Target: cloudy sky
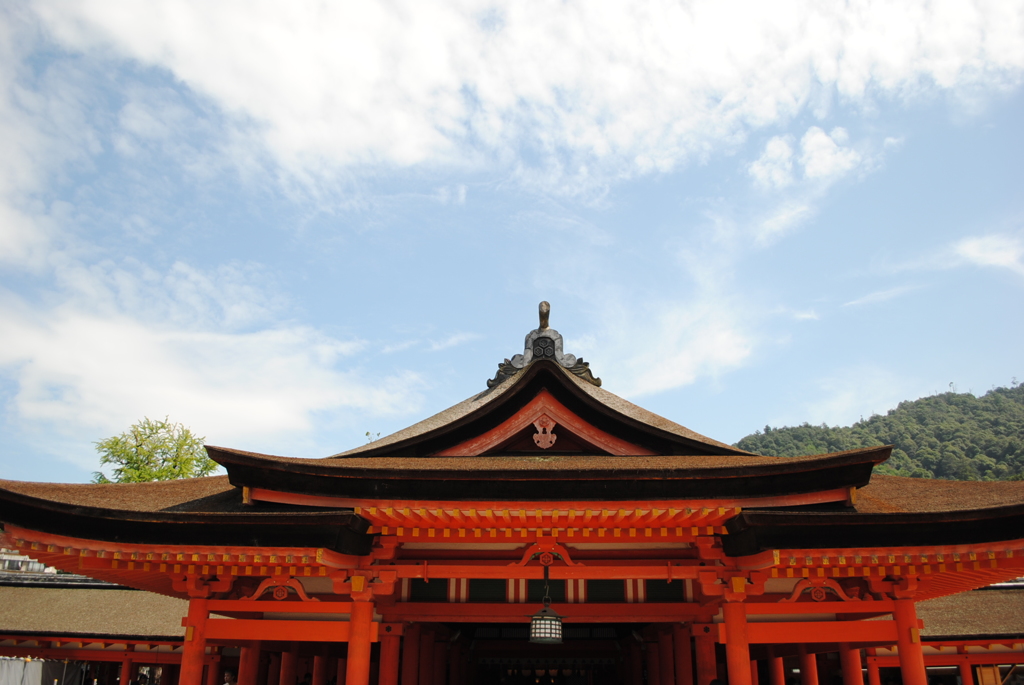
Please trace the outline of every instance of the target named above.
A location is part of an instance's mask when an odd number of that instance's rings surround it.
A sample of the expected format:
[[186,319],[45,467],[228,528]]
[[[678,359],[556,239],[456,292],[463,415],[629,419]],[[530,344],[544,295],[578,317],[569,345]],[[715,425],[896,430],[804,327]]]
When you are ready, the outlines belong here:
[[767,424],[846,423],[948,388],[979,393],[1024,377],[1024,3],[1019,0],[884,0],[741,2],[429,2],[345,3],[58,0],[0,5],[0,478],[83,482],[97,466],[93,443],[148,415],[182,421],[213,444],[295,456],[322,457],[403,427],[481,390],[502,359],[520,351],[545,298],[568,351],[588,360],[606,388],[714,438],[732,442]]

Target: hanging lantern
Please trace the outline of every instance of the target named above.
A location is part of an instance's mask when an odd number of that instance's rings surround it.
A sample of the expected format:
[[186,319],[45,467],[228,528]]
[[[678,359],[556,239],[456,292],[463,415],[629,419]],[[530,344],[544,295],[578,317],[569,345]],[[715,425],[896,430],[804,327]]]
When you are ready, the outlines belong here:
[[544,567],[544,608],[531,617],[529,642],[540,644],[562,644],[562,623],[561,618],[554,610],[550,609],[550,602],[548,578],[548,567],[551,562],[551,558],[549,554],[546,559],[540,560]]
[[545,602],[544,608],[532,616],[530,627],[530,635],[529,642],[541,644],[562,644],[562,624],[561,617],[549,607],[549,602]]

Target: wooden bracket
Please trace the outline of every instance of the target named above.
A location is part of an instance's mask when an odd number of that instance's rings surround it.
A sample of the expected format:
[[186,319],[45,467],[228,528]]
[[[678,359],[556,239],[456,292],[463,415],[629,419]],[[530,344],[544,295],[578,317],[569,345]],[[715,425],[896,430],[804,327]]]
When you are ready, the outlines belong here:
[[300,582],[294,578],[290,578],[283,580],[276,578],[267,578],[262,582],[254,593],[251,596],[240,598],[246,600],[254,600],[260,597],[271,588],[274,588],[273,597],[278,600],[282,600],[286,598],[288,594],[288,588],[293,589],[303,602],[319,601],[319,599],[308,596]]

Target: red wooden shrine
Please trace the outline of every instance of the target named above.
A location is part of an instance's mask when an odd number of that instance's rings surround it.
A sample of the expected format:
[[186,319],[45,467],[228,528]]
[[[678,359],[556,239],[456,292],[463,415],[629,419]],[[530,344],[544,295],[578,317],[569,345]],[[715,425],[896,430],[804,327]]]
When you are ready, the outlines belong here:
[[[65,571],[188,600],[184,642],[144,663],[179,663],[181,685],[217,685],[221,649],[239,646],[238,680],[241,685],[297,685],[299,659],[310,659],[312,684],[463,685],[490,682],[524,682],[523,673],[566,674],[561,682],[699,685],[727,679],[729,685],[785,684],[788,664],[799,662],[802,685],[818,685],[818,654],[838,653],[843,683],[878,685],[878,667],[898,666],[905,685],[926,685],[927,662],[962,665],[963,685],[974,685],[971,665],[989,664],[959,643],[947,654],[923,643],[916,603],[1024,576],[1024,483],[965,483],[914,480],[871,474],[890,454],[889,446],[798,458],[760,457],[702,436],[604,391],[585,362],[565,353],[542,308],[541,325],[527,336],[524,353],[504,362],[485,392],[392,436],[326,459],[285,458],[210,446],[207,452],[227,470],[227,476],[147,484],[65,485],[0,481],[4,544]],[[545,576],[566,633],[561,645],[533,645],[526,638],[530,618],[540,610]],[[16,641],[0,654],[68,655],[68,646]],[[129,664],[145,659],[127,646],[98,658]],[[1014,652],[997,663],[1016,663],[1024,653]]]

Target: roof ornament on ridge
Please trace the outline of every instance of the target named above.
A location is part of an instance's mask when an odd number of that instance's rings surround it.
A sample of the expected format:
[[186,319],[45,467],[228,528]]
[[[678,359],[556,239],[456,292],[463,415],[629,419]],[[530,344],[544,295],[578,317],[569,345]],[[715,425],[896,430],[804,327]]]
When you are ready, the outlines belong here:
[[526,336],[523,354],[517,354],[510,360],[506,359],[498,365],[498,370],[494,378],[487,381],[488,388],[494,388],[536,360],[545,359],[555,362],[575,375],[599,387],[601,386],[601,380],[593,375],[587,362],[582,359],[563,352],[563,338],[557,331],[549,327],[550,304],[543,300],[539,305],[539,326]]

